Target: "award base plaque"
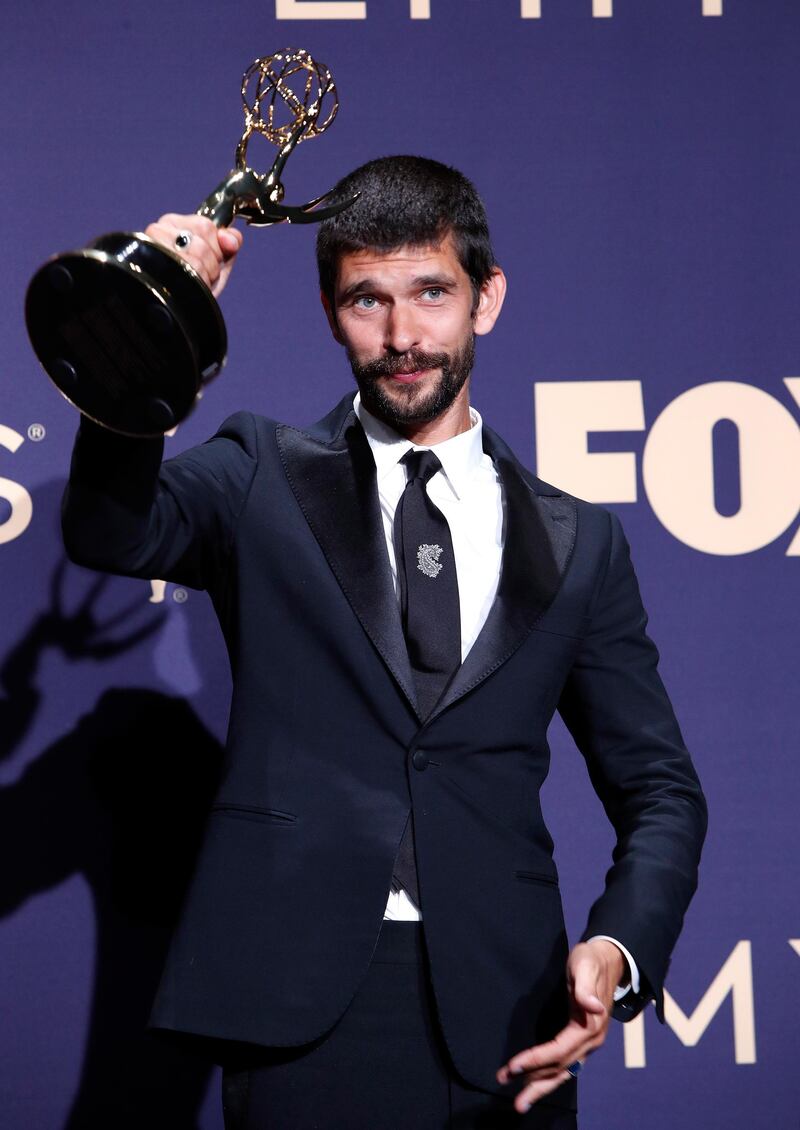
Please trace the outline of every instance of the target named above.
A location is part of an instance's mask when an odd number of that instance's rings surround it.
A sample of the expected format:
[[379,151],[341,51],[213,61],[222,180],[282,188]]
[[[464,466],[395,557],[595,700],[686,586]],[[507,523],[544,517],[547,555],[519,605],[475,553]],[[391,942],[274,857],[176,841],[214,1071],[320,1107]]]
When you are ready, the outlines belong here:
[[[26,322],[32,345],[45,371],[64,396],[84,414],[109,429],[132,436],[159,436],[185,418],[201,395],[204,387],[224,366],[228,339],[221,311],[208,286],[178,254],[140,233],[118,232],[102,236],[85,248],[52,257],[33,277],[26,296]],[[351,205],[352,199],[323,207],[326,196],[299,207],[283,206],[284,189],[280,178],[288,156],[299,142],[320,134],[332,123],[339,105],[331,73],[302,50],[289,50],[255,60],[241,80],[246,127],[237,147],[235,167],[197,210],[221,228],[240,215],[251,225],[317,222]],[[280,149],[269,173],[257,174],[246,164],[247,146],[252,133],[260,133]]]
[[179,257],[140,234],[116,233],[103,236],[83,251],[63,254],[41,268],[30,283],[26,303],[27,329],[42,366],[65,397],[90,418],[117,432],[137,436],[159,436],[189,414],[203,386],[222,369],[227,351],[227,335],[221,311],[212,294],[196,273]]

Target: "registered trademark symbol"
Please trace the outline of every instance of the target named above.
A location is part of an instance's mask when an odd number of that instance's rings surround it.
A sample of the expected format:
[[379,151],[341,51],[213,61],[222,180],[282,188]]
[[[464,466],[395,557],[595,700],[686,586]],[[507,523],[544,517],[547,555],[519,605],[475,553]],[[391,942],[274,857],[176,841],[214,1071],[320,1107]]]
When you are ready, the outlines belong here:
[[34,442],[40,442],[45,438],[46,434],[45,426],[39,423],[32,423],[27,430],[27,434],[29,439]]
[[188,597],[187,591],[183,588],[176,588],[173,592],[173,600],[177,603],[183,603],[187,601]]

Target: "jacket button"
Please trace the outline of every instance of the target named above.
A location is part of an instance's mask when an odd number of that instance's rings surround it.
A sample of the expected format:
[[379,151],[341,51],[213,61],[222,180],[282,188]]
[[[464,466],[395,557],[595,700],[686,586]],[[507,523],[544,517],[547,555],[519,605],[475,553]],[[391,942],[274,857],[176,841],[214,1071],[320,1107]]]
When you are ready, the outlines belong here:
[[429,763],[428,755],[422,750],[418,749],[414,753],[412,757],[412,763],[414,768],[419,771],[422,771],[426,769]]

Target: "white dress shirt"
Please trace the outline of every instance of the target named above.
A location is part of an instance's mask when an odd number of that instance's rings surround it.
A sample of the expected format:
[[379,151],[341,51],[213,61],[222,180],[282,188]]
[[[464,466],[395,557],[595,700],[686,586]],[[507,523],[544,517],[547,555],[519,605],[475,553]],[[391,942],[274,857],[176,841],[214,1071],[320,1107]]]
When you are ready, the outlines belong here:
[[[482,419],[476,410],[470,406],[471,428],[431,447],[443,466],[429,480],[426,488],[429,496],[447,520],[452,539],[459,593],[462,662],[475,642],[487,618],[499,585],[504,537],[504,499],[500,480],[493,462],[482,448]],[[396,508],[406,485],[406,468],[400,461],[409,450],[420,448],[372,415],[361,402],[360,394],[355,394],[354,409],[367,437],[376,466],[377,487],[386,545],[395,591],[399,598],[393,529]],[[421,921],[421,911],[403,888],[389,893],[384,919],[398,921]],[[628,960],[634,992],[639,988],[638,971],[631,955],[616,939],[606,938],[618,946]],[[617,989],[616,1000],[628,990]]]

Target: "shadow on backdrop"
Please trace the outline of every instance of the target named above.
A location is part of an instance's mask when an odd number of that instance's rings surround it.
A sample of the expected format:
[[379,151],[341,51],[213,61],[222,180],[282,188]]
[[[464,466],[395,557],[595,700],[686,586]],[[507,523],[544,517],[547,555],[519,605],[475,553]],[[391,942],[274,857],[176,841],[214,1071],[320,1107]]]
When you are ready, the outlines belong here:
[[[56,886],[74,874],[82,874],[91,889],[96,919],[96,948],[92,1004],[81,1079],[64,1130],[131,1130],[143,1127],[195,1130],[208,1082],[211,1064],[145,1030],[169,938],[197,853],[203,825],[219,774],[221,747],[186,700],[143,687],[107,689],[75,726],[33,759],[15,783],[0,789],[0,857],[5,861],[0,882],[0,915],[9,915],[33,895]],[[165,617],[149,609],[143,624],[141,599],[101,620],[96,609],[109,578],[92,578],[76,609],[66,612],[62,592],[68,565],[62,559],[53,571],[49,607],[35,618],[0,666],[0,755],[8,759],[29,732],[41,701],[36,674],[45,648],[57,648],[70,659],[106,659],[139,647],[158,631]]]

